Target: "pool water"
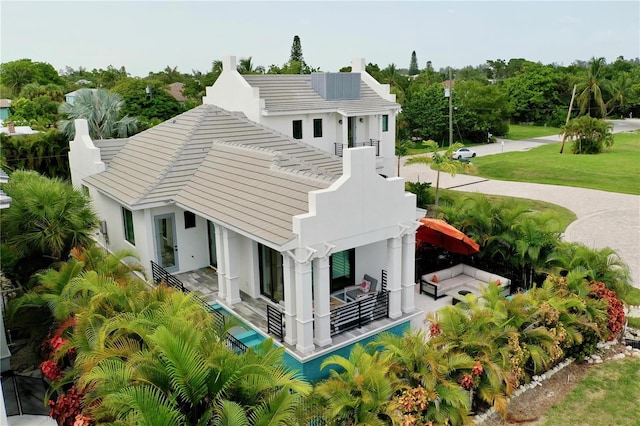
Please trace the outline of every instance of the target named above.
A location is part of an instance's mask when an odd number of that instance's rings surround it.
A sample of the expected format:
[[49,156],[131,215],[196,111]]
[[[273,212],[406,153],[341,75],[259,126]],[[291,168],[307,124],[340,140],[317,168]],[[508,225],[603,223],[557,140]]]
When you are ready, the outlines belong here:
[[233,318],[241,324],[230,328],[229,333],[249,348],[257,345],[266,339],[266,338],[254,330],[239,319],[229,312],[222,306],[216,303],[211,305],[213,309],[222,314],[226,318]]

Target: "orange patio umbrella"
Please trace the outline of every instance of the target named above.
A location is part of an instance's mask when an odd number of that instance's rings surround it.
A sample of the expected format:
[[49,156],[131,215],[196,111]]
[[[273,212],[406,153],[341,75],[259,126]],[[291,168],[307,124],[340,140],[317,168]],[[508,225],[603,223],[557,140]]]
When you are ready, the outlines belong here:
[[477,243],[462,232],[441,219],[425,218],[420,219],[421,224],[416,233],[416,240],[423,243],[428,243],[434,246],[442,248],[450,252],[467,255],[475,254],[480,251],[480,247]]

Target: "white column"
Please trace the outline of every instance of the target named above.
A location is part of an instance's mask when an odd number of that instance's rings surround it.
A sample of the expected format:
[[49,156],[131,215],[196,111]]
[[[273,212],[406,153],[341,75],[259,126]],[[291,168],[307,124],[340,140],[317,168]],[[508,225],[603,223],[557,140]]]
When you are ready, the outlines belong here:
[[410,233],[402,237],[402,312],[406,314],[411,313],[415,311],[415,257],[415,232],[410,232]]
[[344,155],[344,150],[348,149],[349,144],[348,137],[348,117],[344,116],[340,116],[339,120],[342,120],[342,137],[343,153],[343,157]]
[[235,232],[225,228],[224,233],[224,250],[226,254],[225,257],[225,270],[226,302],[232,305],[241,302],[239,287],[239,261],[238,240],[238,236]]
[[387,279],[388,277],[387,289],[389,292],[389,318],[397,318],[402,315],[401,302],[402,291],[401,284],[402,274],[401,255],[402,253],[401,238],[391,238],[387,240]]
[[291,345],[295,345],[297,341],[296,304],[296,291],[294,271],[294,261],[288,253],[283,253],[283,273],[284,295],[284,300],[285,342]]
[[311,267],[310,261],[300,261],[300,255],[296,251],[295,274],[296,300],[297,342],[296,349],[303,353],[308,353],[314,350],[315,346],[313,342],[313,311],[312,290]]
[[227,294],[226,289],[225,270],[227,254],[225,251],[225,246],[223,243],[225,237],[222,226],[218,224],[214,224],[215,232],[215,236],[217,260],[217,265],[216,269],[218,284],[218,297],[224,300]]
[[325,257],[314,259],[314,269],[313,267],[314,277],[313,291],[314,297],[314,317],[315,331],[314,342],[319,346],[326,346],[332,343],[330,325],[330,269],[329,256]]

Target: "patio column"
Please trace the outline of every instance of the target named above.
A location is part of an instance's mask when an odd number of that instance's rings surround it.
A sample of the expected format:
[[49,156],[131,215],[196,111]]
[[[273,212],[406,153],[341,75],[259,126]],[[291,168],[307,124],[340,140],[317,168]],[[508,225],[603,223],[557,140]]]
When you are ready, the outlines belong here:
[[348,118],[349,117],[340,115],[339,119],[342,120],[342,137],[343,153],[343,157],[344,155],[344,151],[349,148],[348,133]]
[[312,285],[311,262],[307,260],[300,261],[299,249],[296,250],[295,271],[296,303],[297,339],[296,349],[303,353],[308,353],[314,350],[315,346],[313,342],[313,313],[312,290]]
[[239,287],[239,267],[238,234],[228,229],[224,228],[224,236],[223,240],[225,256],[225,272],[226,294],[226,301],[232,305],[241,302]]
[[314,265],[313,271],[314,275],[313,285],[314,305],[314,317],[315,331],[314,342],[319,346],[326,346],[332,343],[330,327],[330,267],[329,256],[313,259]]
[[296,290],[294,272],[293,268],[294,260],[286,251],[283,255],[283,273],[284,295],[284,309],[285,335],[284,339],[287,344],[293,345],[297,344],[296,304]]
[[389,318],[399,318],[402,314],[401,304],[402,294],[401,282],[402,276],[402,252],[401,237],[387,239],[387,280],[388,278],[387,289],[389,292]]
[[415,311],[415,237],[415,232],[410,232],[402,237],[402,312],[406,314],[411,313]]
[[223,238],[223,226],[214,223],[216,242],[216,249],[217,259],[218,263],[216,269],[218,285],[218,297],[222,299],[226,299],[226,293],[225,266],[227,255],[224,249]]

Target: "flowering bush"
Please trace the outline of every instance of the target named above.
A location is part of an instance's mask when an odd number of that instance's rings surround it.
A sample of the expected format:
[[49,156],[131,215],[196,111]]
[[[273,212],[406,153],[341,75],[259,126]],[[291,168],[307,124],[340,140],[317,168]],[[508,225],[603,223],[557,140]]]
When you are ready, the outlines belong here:
[[50,408],[49,415],[62,426],[84,426],[89,424],[90,419],[81,414],[83,393],[78,393],[75,386],[72,386],[67,393],[59,396],[56,401],[50,400],[49,403]]
[[607,313],[608,317],[607,321],[608,339],[613,340],[623,329],[625,322],[625,317],[623,305],[617,297],[616,293],[611,290],[607,289],[605,283],[592,281],[590,284],[590,297],[597,299],[601,299],[606,301],[608,305]]
[[432,423],[426,421],[423,416],[423,413],[426,412],[430,402],[436,398],[435,394],[430,394],[420,385],[416,387],[403,390],[401,395],[394,398],[398,404],[403,415],[403,426],[427,425]]
[[47,378],[51,380],[55,380],[59,379],[62,375],[62,371],[60,367],[54,361],[48,360],[41,363],[40,367],[42,372]]
[[430,331],[430,336],[433,337],[437,336],[441,334],[442,330],[439,324],[434,322],[432,322],[430,326],[429,333]]

